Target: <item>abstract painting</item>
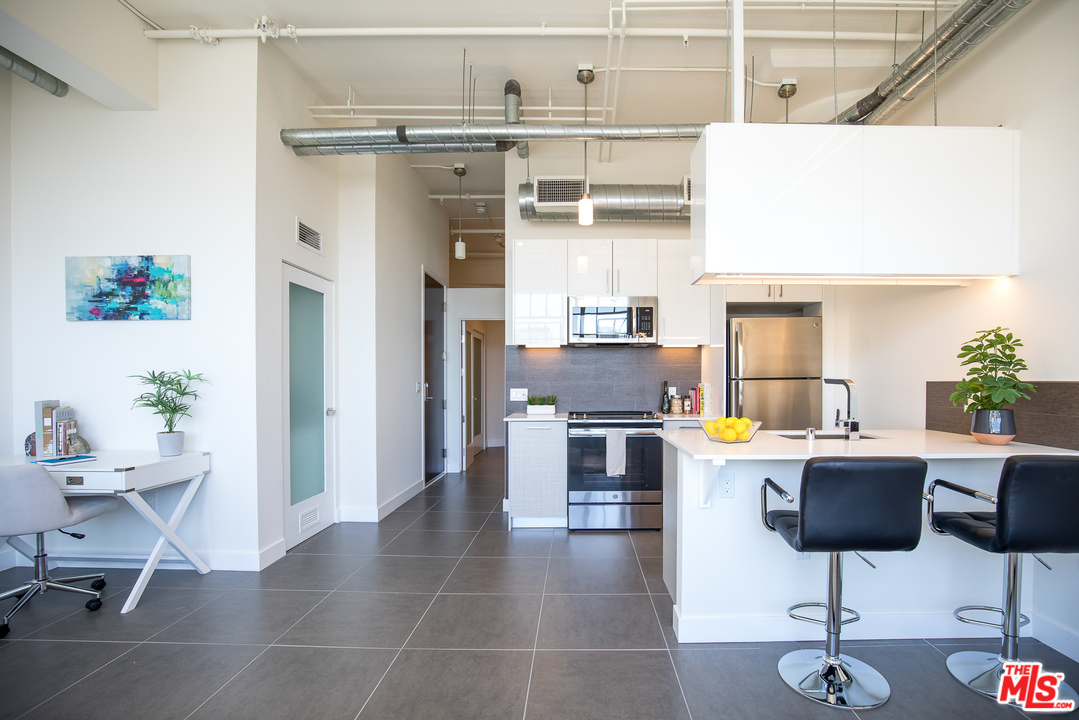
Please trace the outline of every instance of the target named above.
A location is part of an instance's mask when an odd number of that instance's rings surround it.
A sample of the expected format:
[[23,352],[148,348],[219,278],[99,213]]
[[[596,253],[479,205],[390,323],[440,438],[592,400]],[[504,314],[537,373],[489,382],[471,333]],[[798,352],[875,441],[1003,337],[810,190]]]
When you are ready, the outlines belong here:
[[191,314],[190,255],[139,255],[130,256],[66,257],[66,293],[67,321],[100,320],[190,320]]

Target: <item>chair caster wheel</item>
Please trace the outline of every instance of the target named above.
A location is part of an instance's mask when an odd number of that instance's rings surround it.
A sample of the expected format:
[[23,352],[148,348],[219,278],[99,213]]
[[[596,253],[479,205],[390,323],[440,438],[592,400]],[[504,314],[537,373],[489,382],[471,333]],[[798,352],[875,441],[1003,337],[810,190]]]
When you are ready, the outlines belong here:
[[10,630],[9,624],[5,623],[0,626],[0,638],[3,638],[7,636]]
[[102,603],[100,599],[94,599],[87,601],[85,606],[87,610],[91,611],[97,611],[102,607]]
[[91,583],[91,588],[96,591],[102,590],[106,585],[105,579],[99,579]]

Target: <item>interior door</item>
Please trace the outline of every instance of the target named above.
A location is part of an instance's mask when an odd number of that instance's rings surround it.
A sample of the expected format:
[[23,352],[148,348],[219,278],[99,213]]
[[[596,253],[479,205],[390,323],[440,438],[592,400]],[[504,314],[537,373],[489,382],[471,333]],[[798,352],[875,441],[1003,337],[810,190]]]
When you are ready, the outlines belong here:
[[285,531],[286,547],[291,548],[335,522],[336,498],[334,467],[334,361],[333,282],[286,264],[283,268],[283,347],[284,409],[283,468],[285,476]]
[[484,429],[485,425],[485,338],[483,333],[475,329],[465,329],[464,336],[464,348],[465,370],[463,379],[464,417],[464,437],[466,442],[465,455],[465,468],[469,466],[477,455],[485,449],[486,441]]
[[446,466],[445,415],[446,409],[445,354],[445,287],[436,279],[424,271],[423,306],[423,354],[424,360],[423,417],[423,437],[425,482],[430,483],[442,476]]

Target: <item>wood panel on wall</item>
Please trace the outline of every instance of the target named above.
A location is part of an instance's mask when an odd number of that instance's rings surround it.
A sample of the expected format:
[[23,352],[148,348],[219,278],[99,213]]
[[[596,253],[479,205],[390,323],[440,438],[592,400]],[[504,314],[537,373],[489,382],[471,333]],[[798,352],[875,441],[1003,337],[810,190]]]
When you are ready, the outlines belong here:
[[[1032,382],[1036,389],[1029,400],[1021,400],[1013,405],[1007,406],[1014,410],[1017,433],[1014,441],[1079,450],[1079,382],[1063,381]],[[926,382],[926,410],[925,429],[965,434],[970,433],[971,415],[952,405],[949,398],[957,382],[934,382]]]

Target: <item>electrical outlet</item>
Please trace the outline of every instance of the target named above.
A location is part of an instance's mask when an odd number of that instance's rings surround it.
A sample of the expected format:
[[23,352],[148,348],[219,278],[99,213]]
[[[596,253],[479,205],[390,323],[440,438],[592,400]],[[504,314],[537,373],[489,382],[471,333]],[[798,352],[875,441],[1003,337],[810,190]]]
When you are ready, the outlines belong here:
[[146,502],[149,507],[156,512],[156,492],[151,492],[143,494],[143,498]]
[[719,473],[716,492],[716,496],[720,498],[733,498],[735,495],[735,475],[732,473]]
[[527,401],[527,388],[510,388],[510,401]]

